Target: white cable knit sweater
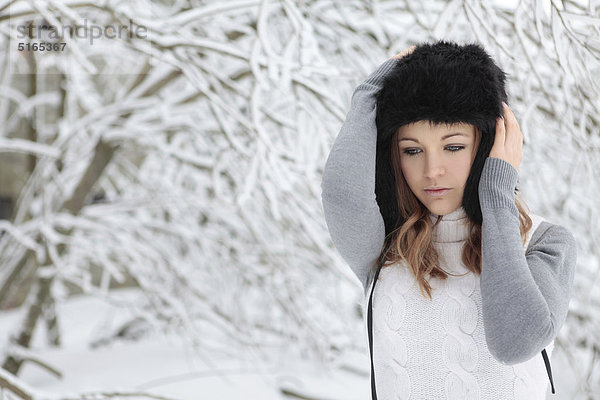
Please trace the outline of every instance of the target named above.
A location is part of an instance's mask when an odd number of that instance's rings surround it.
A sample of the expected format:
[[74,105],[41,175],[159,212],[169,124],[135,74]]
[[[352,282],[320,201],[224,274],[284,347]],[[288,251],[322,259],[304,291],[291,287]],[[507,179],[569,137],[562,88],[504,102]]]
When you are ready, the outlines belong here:
[[[528,361],[513,365],[504,365],[493,358],[487,347],[483,324],[482,307],[479,276],[467,271],[461,260],[462,246],[468,235],[467,217],[462,206],[455,211],[445,216],[434,231],[434,244],[440,255],[442,268],[447,272],[458,275],[467,274],[460,277],[449,276],[446,280],[429,279],[432,289],[433,301],[423,297],[413,275],[408,268],[402,268],[402,264],[394,264],[382,268],[373,295],[373,354],[378,398],[385,400],[449,399],[454,400],[544,400],[549,385],[543,359],[538,354]],[[533,233],[543,219],[536,215],[530,214],[534,225],[528,233],[526,248]],[[554,342],[545,347],[550,358],[552,353]],[[366,316],[367,295],[364,302]]]

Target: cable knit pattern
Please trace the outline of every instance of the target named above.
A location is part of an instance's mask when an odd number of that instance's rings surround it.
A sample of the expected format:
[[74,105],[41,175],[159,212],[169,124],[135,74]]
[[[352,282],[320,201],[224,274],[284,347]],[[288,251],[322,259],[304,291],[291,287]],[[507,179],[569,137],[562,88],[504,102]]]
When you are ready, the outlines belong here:
[[[505,365],[493,358],[487,347],[483,325],[482,308],[479,276],[468,271],[461,262],[462,246],[468,235],[467,215],[461,207],[443,218],[434,230],[433,242],[440,255],[442,269],[451,274],[446,280],[428,279],[432,287],[433,301],[423,297],[411,271],[401,263],[388,265],[381,270],[373,296],[373,354],[378,397],[382,399],[414,400],[418,399],[483,400],[544,400],[547,383],[546,372],[542,357],[537,356],[521,364]],[[542,220],[539,216],[531,215],[534,225],[528,235],[528,240]],[[553,347],[552,343],[546,349],[550,358]],[[434,223],[437,216],[431,214],[431,219]]]

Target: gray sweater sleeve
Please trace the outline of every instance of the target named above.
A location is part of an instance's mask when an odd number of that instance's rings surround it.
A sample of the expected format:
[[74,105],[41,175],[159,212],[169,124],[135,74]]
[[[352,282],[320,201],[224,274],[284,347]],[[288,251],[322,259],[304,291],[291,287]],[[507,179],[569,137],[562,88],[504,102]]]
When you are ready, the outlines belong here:
[[577,259],[576,242],[572,234],[561,225],[549,224],[549,228],[539,235],[532,236],[527,252],[523,251],[519,227],[518,209],[514,203],[514,192],[518,176],[517,170],[509,163],[499,158],[487,157],[478,188],[483,218],[482,229],[482,257],[481,290],[484,327],[487,345],[493,356],[503,364],[516,364],[530,359],[543,350],[557,335],[567,316]]
[[371,267],[381,252],[384,241],[385,231],[384,223],[375,196],[375,171],[377,130],[375,121],[376,109],[375,93],[381,88],[384,75],[393,68],[398,60],[389,58],[383,63],[363,82],[354,90],[349,111],[343,124],[334,142],[324,168],[321,186],[324,215],[333,243],[340,254],[358,278],[366,292],[371,276]]

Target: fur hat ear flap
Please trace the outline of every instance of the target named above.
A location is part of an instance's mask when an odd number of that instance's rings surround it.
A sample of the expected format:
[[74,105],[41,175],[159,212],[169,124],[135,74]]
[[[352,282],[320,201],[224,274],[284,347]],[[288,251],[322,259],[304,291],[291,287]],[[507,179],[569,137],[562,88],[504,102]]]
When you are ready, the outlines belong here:
[[472,164],[470,173],[467,179],[463,195],[462,205],[468,217],[474,222],[480,225],[482,224],[482,213],[479,200],[478,188],[480,179],[485,162],[488,157],[494,142],[496,125],[495,121],[487,121],[486,126],[482,131],[479,147],[474,160]]
[[485,160],[489,155],[495,135],[496,118],[503,116],[502,100],[508,104],[505,89],[506,75],[479,44],[462,45],[442,40],[432,44],[428,43],[419,44],[413,52],[401,58],[384,79],[382,87],[376,95],[377,106],[376,113],[377,138],[376,173],[376,198],[385,223],[386,236],[405,221],[398,221],[398,203],[391,154],[391,140],[398,127],[426,119],[437,123],[466,123],[476,126],[481,133],[481,141],[467,181],[463,198],[463,206],[468,217],[473,221],[481,223],[482,217],[478,194],[478,185]]
[[386,238],[395,228],[398,218],[399,209],[397,204],[396,185],[394,170],[391,157],[390,142],[380,141],[377,142],[376,159],[376,180],[375,188],[376,198],[384,221]]

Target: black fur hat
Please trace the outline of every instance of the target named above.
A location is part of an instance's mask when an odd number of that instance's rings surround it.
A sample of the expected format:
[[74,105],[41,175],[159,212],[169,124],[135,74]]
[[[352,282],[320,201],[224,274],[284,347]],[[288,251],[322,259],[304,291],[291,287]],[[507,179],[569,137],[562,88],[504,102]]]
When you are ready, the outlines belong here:
[[433,43],[418,44],[412,53],[401,58],[396,65],[384,78],[383,85],[376,96],[377,151],[376,156],[376,198],[385,224],[386,236],[405,221],[398,221],[398,210],[394,172],[391,160],[391,138],[400,126],[423,120],[429,120],[440,123],[467,123],[476,126],[482,133],[479,147],[466,183],[462,204],[466,213],[471,220],[481,224],[482,216],[478,193],[478,186],[484,163],[493,145],[497,118],[503,116],[502,100],[508,104],[505,88],[506,75],[479,44],[461,45],[445,41]]

